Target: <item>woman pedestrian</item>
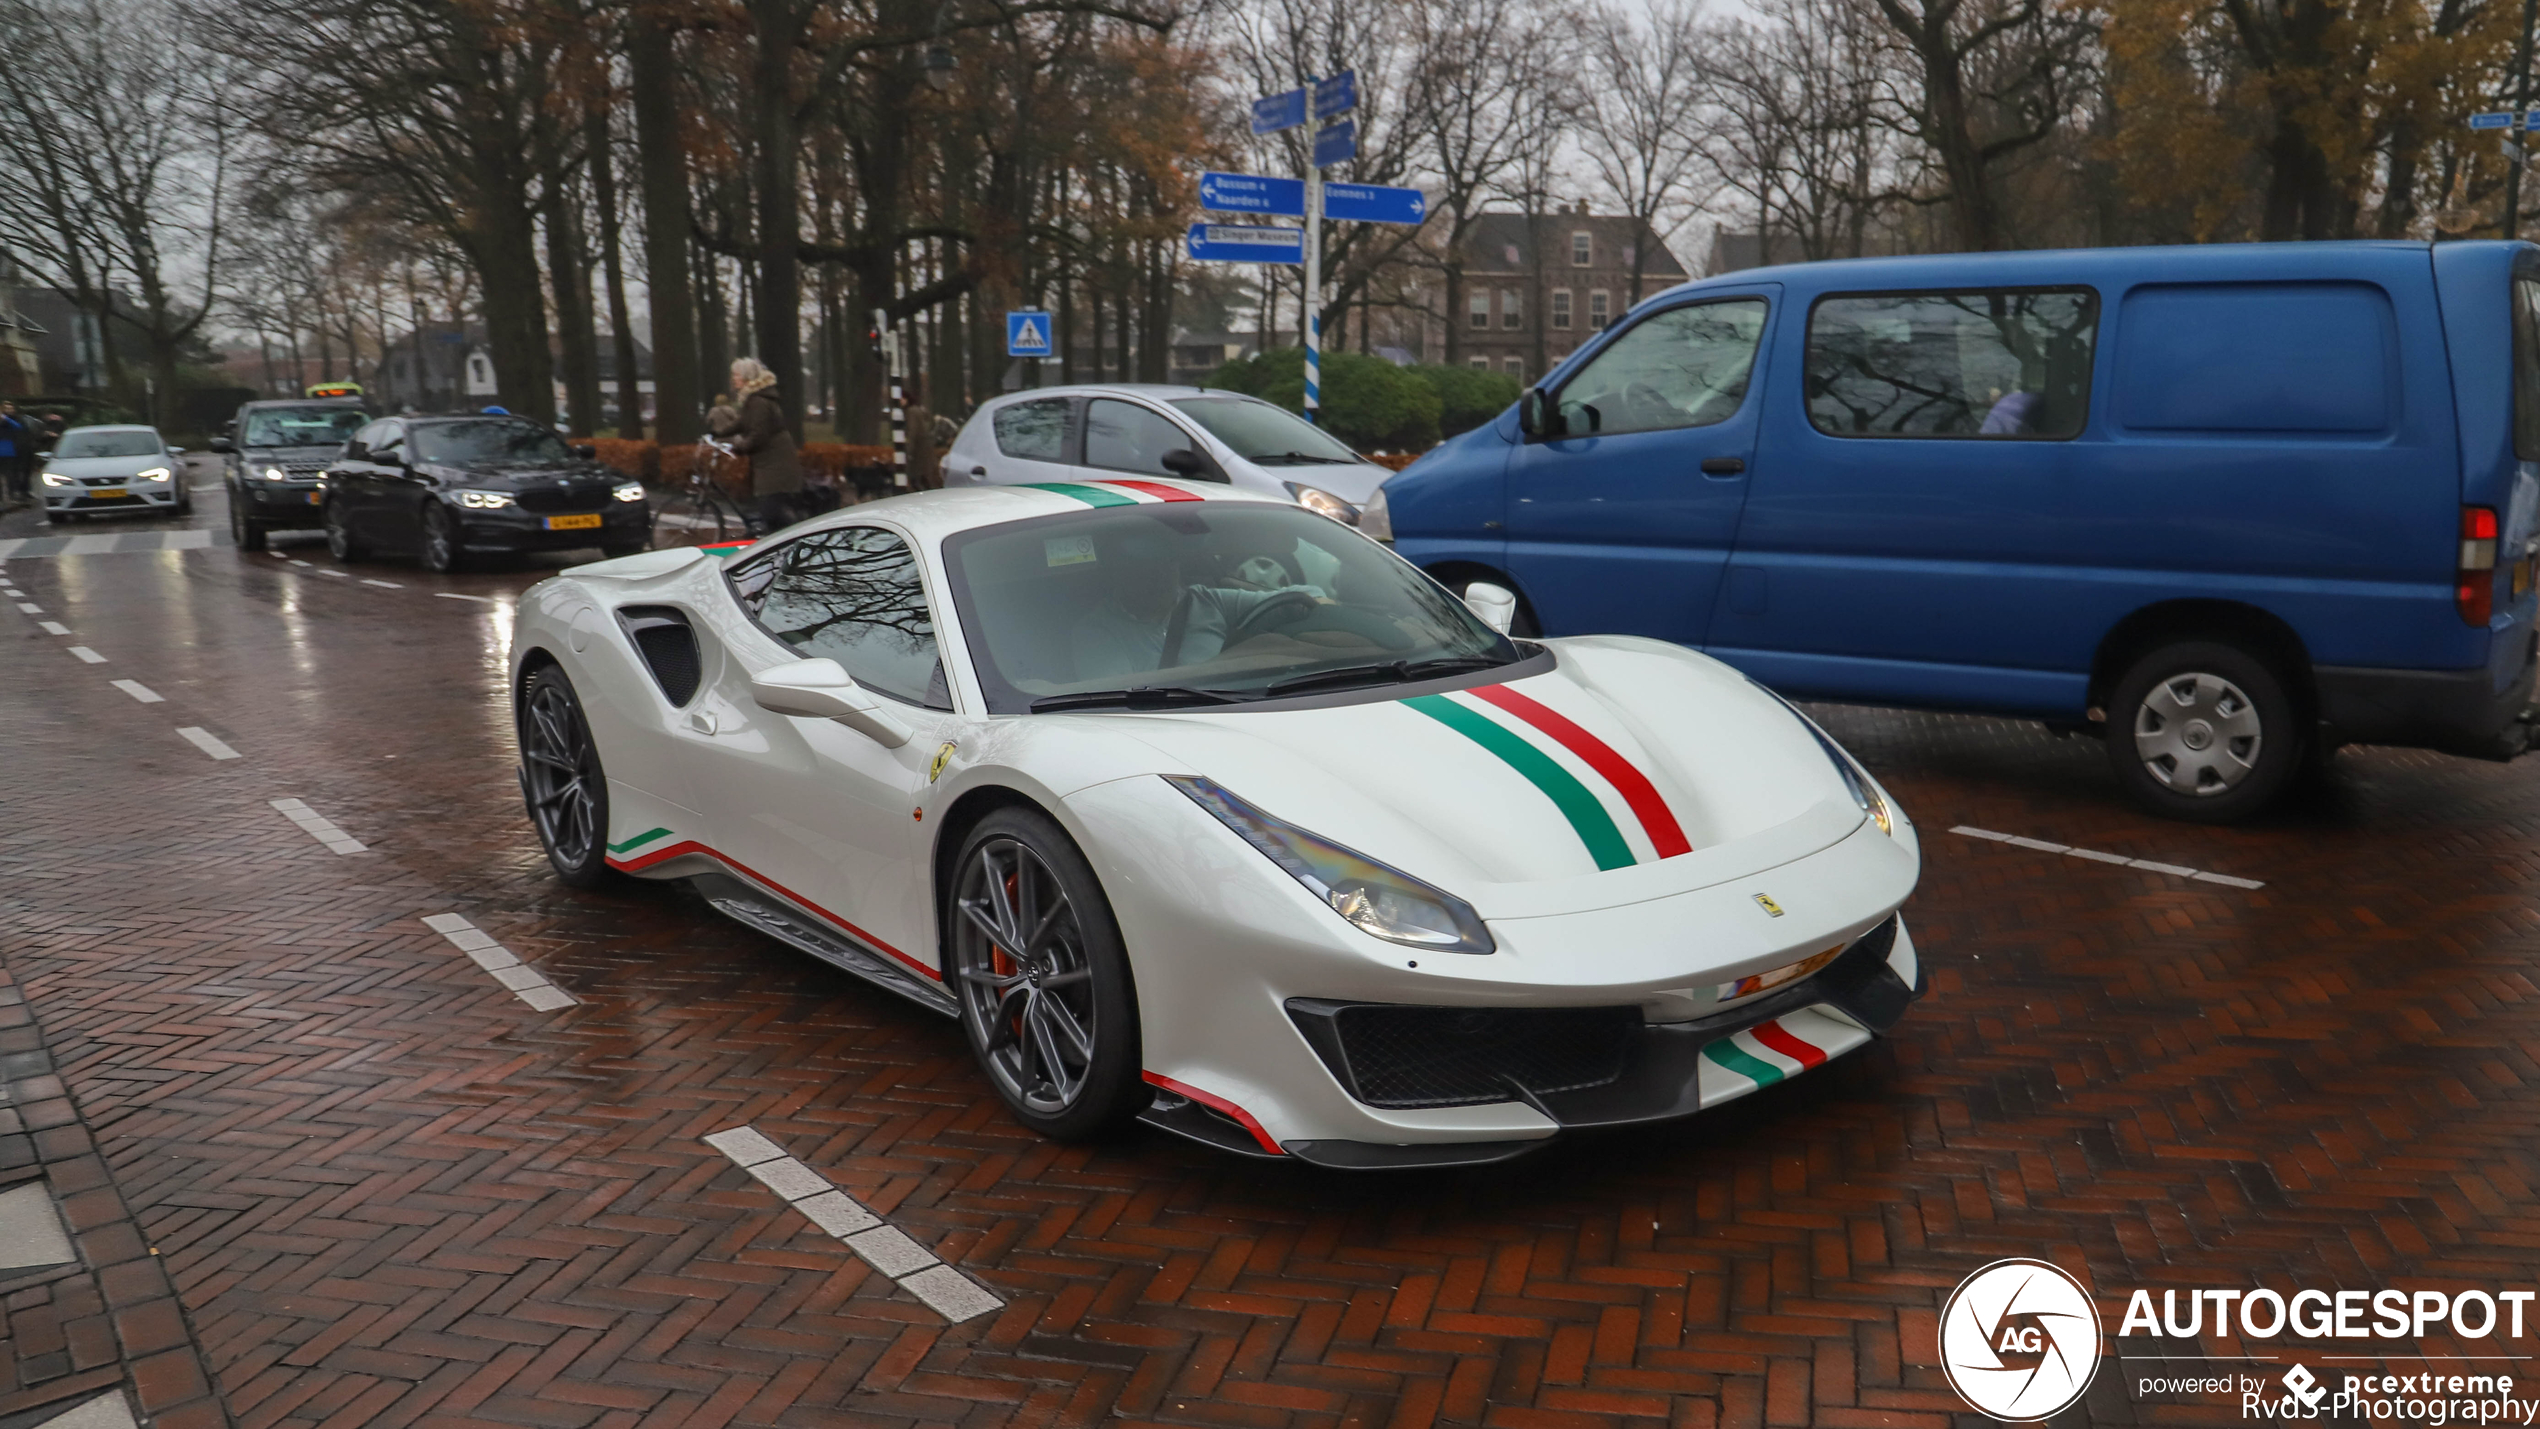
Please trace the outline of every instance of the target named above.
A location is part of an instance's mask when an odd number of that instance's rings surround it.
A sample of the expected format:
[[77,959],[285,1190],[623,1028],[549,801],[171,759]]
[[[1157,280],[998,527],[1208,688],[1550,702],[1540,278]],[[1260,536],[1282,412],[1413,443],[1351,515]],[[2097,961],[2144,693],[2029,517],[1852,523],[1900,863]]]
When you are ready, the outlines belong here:
[[803,480],[797,449],[774,389],[776,377],[755,358],[741,358],[730,366],[733,393],[741,399],[740,424],[735,441],[736,450],[752,459],[751,477],[761,535],[801,519],[800,502]]

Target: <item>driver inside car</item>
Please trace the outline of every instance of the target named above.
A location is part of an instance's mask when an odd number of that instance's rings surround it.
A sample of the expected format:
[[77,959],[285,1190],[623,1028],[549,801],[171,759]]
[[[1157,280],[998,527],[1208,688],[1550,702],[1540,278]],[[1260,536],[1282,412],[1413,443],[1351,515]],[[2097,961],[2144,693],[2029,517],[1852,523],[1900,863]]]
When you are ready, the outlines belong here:
[[1089,681],[1149,673],[1165,666],[1169,645],[1174,666],[1204,663],[1223,651],[1228,635],[1274,602],[1293,606],[1298,616],[1313,605],[1330,605],[1330,597],[1320,587],[1293,583],[1284,564],[1273,557],[1256,555],[1238,564],[1232,578],[1224,583],[1187,581],[1179,562],[1161,542],[1134,532],[1107,542],[1099,557],[1106,569],[1103,601],[1076,623],[1071,636],[1077,679]]

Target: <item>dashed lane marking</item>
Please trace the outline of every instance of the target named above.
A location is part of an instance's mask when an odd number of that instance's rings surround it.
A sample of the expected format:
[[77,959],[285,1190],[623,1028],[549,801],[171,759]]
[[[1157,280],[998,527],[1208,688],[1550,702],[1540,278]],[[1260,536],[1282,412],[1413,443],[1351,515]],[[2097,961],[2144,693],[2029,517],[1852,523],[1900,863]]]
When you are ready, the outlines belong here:
[[2056,854],[2247,890],[2264,888],[2264,882],[2169,863],[2141,859],[1962,825],[1953,827],[1950,832],[1975,839]]
[[110,683],[143,704],[163,703],[165,698],[136,681],[125,679],[117,679]]
[[0,539],[0,559],[153,552],[157,551],[203,549],[228,542],[227,533],[198,528],[192,529],[125,532],[27,538]]
[[422,921],[446,938],[534,1010],[546,1012],[577,1004],[578,999],[556,986],[460,914],[446,913],[427,916]]
[[38,622],[40,628],[44,630],[47,634],[59,637],[71,634],[69,628],[57,622],[49,620],[43,620]]
[[241,758],[238,752],[217,737],[199,727],[179,727],[176,732],[216,761]]
[[709,1135],[704,1140],[890,1279],[951,1322],[958,1323],[1000,1310],[1005,1302],[964,1273],[943,1263],[929,1250],[859,1202],[834,1187],[822,1173],[787,1155],[777,1143],[745,1124]]
[[83,662],[91,664],[106,663],[106,658],[83,644],[67,647],[68,652]]
[[365,578],[360,582],[365,585],[385,589],[403,589],[402,584],[374,579]]
[[335,824],[314,812],[301,799],[270,799],[269,804],[338,855],[366,852],[367,846],[351,837]]
[[496,603],[492,598],[445,591],[434,592],[436,597],[481,603]]
[[346,572],[331,568],[319,568],[318,573],[323,576],[328,576],[338,578],[349,578]]
[[20,602],[18,607],[22,613],[33,615],[43,613],[41,606],[34,603]]
[[313,563],[301,559],[284,557],[293,565],[303,567],[311,567]]

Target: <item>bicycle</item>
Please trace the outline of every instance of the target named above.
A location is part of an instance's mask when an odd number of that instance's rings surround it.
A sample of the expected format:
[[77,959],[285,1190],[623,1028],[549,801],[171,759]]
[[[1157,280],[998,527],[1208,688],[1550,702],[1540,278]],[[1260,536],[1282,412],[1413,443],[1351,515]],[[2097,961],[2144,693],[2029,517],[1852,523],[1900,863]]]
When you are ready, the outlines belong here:
[[739,503],[722,486],[718,478],[726,464],[740,459],[733,447],[712,437],[701,437],[686,483],[653,514],[652,544],[655,549],[718,544],[750,535],[750,522]]

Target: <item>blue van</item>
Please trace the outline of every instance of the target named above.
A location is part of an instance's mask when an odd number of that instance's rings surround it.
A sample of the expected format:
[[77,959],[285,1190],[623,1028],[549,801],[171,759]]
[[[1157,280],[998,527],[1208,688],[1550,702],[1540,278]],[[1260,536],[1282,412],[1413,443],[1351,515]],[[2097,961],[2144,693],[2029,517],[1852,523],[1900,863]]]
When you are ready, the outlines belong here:
[[2540,505],[2540,248],[2528,244],[2359,242],[1970,254],[1801,264],[1701,279],[1644,302],[1566,360],[1495,422],[1446,443],[1385,484],[1366,524],[1452,587],[1496,583],[1518,595],[1520,632],[1642,634],[1703,649],[1790,696],[2023,716],[2104,735],[2118,779],[2152,811],[2216,823],[2248,816],[2280,792],[2297,769],[2347,741],[2407,745],[2502,760],[2526,751],[2533,721],[2535,505]]

